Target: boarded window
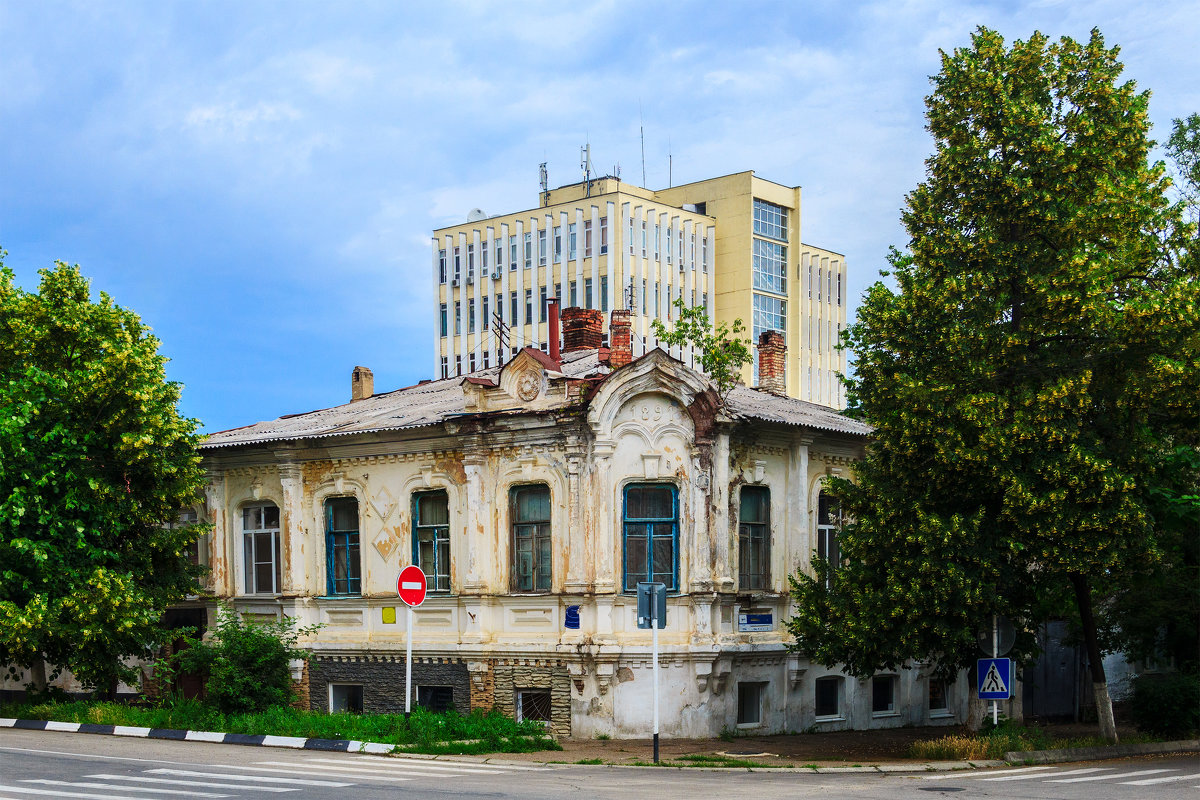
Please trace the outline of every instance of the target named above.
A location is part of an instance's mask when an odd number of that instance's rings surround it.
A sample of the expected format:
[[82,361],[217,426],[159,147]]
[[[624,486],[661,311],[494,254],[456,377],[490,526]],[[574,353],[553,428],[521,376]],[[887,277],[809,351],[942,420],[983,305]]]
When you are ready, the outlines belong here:
[[548,486],[518,486],[510,492],[510,506],[512,522],[512,591],[531,592],[551,591],[552,568],[550,491]]

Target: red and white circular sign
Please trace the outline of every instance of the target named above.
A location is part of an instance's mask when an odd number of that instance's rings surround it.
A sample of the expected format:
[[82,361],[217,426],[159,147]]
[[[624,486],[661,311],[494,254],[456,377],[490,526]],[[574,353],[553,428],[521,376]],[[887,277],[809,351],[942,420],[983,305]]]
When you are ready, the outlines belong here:
[[416,565],[410,565],[402,569],[397,580],[397,589],[399,597],[406,605],[413,607],[420,606],[426,597],[427,589],[427,582],[426,577],[422,570]]

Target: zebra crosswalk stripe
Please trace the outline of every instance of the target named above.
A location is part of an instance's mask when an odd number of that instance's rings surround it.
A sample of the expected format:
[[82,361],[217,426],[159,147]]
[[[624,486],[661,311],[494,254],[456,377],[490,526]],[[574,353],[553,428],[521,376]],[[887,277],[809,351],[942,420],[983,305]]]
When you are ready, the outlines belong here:
[[926,780],[940,780],[974,778],[983,778],[1002,775],[1015,774],[1023,774],[1035,772],[1040,772],[1052,769],[1052,767],[1046,766],[1038,766],[1004,770],[991,770],[974,773],[965,773],[961,771],[957,771],[931,776],[922,776]]
[[100,794],[77,792],[67,792],[57,789],[39,789],[31,787],[24,787],[4,785],[0,785],[0,791],[31,795],[51,796],[57,798],[78,798],[82,800],[144,800],[144,798],[126,795]]
[[1154,774],[1171,771],[1167,769],[1150,769],[1130,772],[1110,774],[1095,776],[1081,777],[1062,779],[1050,779],[1045,782],[1055,782],[1068,783],[1083,782],[1101,780],[1115,780],[1123,778]]
[[[402,758],[389,760],[394,763],[417,764],[426,765],[443,769],[455,769],[461,766],[476,769],[489,769],[497,772],[512,771],[551,771],[553,767],[510,764],[495,764],[483,762],[461,762],[426,759]],[[382,759],[372,756],[358,756],[352,760],[359,761],[371,761],[379,764]]]
[[[1002,781],[1021,780],[1044,779],[1048,777],[1046,773],[1036,773],[1032,774],[1025,774],[983,778],[983,780],[992,781]],[[1100,772],[1109,772],[1114,768],[1106,767],[1100,767],[1098,768],[1087,768],[1051,773],[1055,775],[1079,775]],[[1107,777],[1105,776],[1096,776],[1099,777]]]
[[1133,781],[1124,781],[1122,785],[1129,785],[1142,786],[1159,784],[1184,780],[1191,780],[1197,777],[1195,774],[1189,774],[1187,775],[1167,776],[1155,778]]
[[[185,780],[140,776],[105,774],[94,774],[83,777],[90,778],[160,784],[196,786],[207,788],[245,789],[244,785]],[[300,791],[297,787],[276,787],[262,786],[254,787],[256,791],[264,792],[281,793]]]
[[[313,759],[303,763],[307,765],[313,762],[318,762],[322,765],[318,769],[325,769],[351,771],[358,773],[372,769],[380,774],[397,773],[422,772],[436,774],[502,774],[506,770],[498,769],[482,769],[472,766],[454,766],[434,764],[427,764],[422,761],[405,761],[401,763],[377,762],[365,768],[361,766],[348,764],[345,760],[331,759]],[[264,761],[255,763],[270,765],[294,765],[298,762]]]
[[[229,774],[160,768],[145,771],[150,774],[156,774],[175,775],[187,777],[198,777],[255,783],[281,783],[305,786],[346,787],[355,785],[350,782],[343,782],[325,781],[294,778],[280,778],[264,776]],[[204,765],[211,767],[235,769],[241,769],[244,767],[229,765]],[[290,772],[283,770],[269,770],[273,772]]]
[[150,792],[161,795],[165,794],[195,797],[223,798],[230,795],[190,790],[119,786],[106,783],[76,782],[46,779],[27,779],[20,782],[52,786],[62,786],[83,789],[117,789],[129,792],[139,792],[143,793]]

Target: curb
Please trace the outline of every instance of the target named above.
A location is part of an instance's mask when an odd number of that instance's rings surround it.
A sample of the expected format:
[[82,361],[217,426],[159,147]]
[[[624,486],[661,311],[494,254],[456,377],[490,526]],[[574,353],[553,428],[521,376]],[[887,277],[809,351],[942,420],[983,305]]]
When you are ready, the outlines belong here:
[[349,740],[339,740],[197,731],[51,721],[23,720],[4,718],[0,720],[0,728],[6,728],[122,736],[142,738],[272,747],[331,752],[350,752],[383,755],[391,754],[397,745]]
[[1005,760],[1009,763],[1030,763],[1039,764],[1093,760],[1151,754],[1160,754],[1184,752],[1200,752],[1200,739],[1161,742],[1072,748],[1037,751],[1018,751],[1005,753]]

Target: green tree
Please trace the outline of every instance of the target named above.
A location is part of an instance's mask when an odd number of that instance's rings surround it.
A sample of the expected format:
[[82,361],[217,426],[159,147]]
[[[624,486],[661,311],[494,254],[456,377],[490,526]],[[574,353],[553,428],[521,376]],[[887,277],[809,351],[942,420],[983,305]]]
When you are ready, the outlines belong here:
[[875,440],[851,481],[832,481],[848,520],[841,533],[842,565],[816,564],[816,576],[798,575],[792,583],[798,610],[790,625],[798,647],[824,663],[844,663],[859,676],[918,659],[949,675],[978,656],[974,634],[999,613],[1024,624],[1013,654],[1021,660],[1036,651],[1031,631],[1055,606],[1074,610],[1084,636],[1104,736],[1116,740],[1095,619],[1095,591],[1114,577],[1144,568],[1162,556],[1150,508],[1173,437],[1197,425],[1197,358],[1200,282],[1191,263],[1169,250],[1178,245],[1179,209],[1168,202],[1162,164],[1148,164],[1147,94],[1117,80],[1123,67],[1095,30],[1087,43],[1035,35],[1008,47],[998,33],[980,28],[969,47],[945,54],[926,106],[928,125],[937,149],[927,161],[927,178],[909,195],[902,218],[910,237],[910,254],[892,253],[897,290],[873,285],[844,339],[856,355],[856,375],[847,385],[853,410],[875,425]]
[[657,319],[651,321],[652,329],[658,339],[669,346],[692,347],[700,353],[701,368],[717,386],[718,393],[724,402],[729,392],[738,381],[745,365],[751,363],[752,355],[748,340],[739,336],[746,328],[740,319],[735,319],[731,325],[723,322],[716,326],[712,326],[704,306],[688,307],[682,298],[676,298],[672,304],[677,310],[678,315],[670,329]]
[[144,655],[166,636],[159,623],[165,606],[197,590],[198,570],[190,565],[185,552],[201,530],[197,526],[169,528],[162,525],[195,499],[201,479],[194,420],[182,418],[176,410],[181,387],[166,380],[158,342],[133,312],[116,306],[105,293],[92,303],[88,283],[76,268],[61,263],[41,273],[39,292],[30,293],[17,286],[13,272],[0,262],[0,447],[0,663],[33,670],[35,688],[44,688],[46,664],[70,669],[83,684],[112,693],[118,679],[134,679],[127,659]]
[[[296,619],[285,617],[280,621],[245,622],[233,610],[221,608],[216,629],[207,641],[189,640],[189,646],[171,659],[178,662],[178,668],[188,672],[205,673],[205,700],[225,713],[257,713],[273,707],[290,705],[295,698],[290,666],[292,660],[309,658],[309,652],[295,646],[299,638],[316,632],[321,625],[299,627]],[[167,667],[173,675],[175,666]]]

